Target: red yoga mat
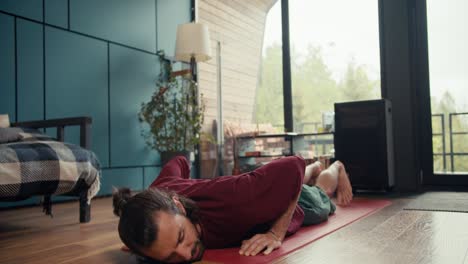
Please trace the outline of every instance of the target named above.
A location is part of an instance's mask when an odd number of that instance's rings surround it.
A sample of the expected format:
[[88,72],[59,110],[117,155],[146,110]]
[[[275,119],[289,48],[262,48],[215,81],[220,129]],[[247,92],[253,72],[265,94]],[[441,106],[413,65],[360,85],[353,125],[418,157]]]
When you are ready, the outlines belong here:
[[218,249],[212,250],[206,250],[204,254],[203,261],[228,264],[236,264],[240,263],[247,264],[252,264],[269,263],[275,259],[301,248],[308,244],[329,234],[353,222],[371,214],[391,204],[388,200],[355,199],[348,207],[338,207],[334,215],[330,216],[328,221],[320,224],[302,228],[295,234],[287,238],[283,243],[281,247],[268,255],[246,256],[238,255],[239,248]]

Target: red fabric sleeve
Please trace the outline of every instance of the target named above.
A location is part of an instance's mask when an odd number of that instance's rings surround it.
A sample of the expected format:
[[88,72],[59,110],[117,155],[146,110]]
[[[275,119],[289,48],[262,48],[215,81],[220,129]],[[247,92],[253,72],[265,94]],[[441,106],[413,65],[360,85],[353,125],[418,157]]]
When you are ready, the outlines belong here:
[[234,186],[233,195],[237,196],[236,202],[235,206],[240,206],[243,212],[241,214],[250,216],[252,221],[259,223],[267,221],[275,220],[283,214],[291,202],[300,193],[305,170],[305,163],[303,158],[292,156],[275,160],[260,168],[252,172],[239,176],[238,180]]
[[[195,180],[183,178],[185,168],[178,169],[166,165],[163,170],[164,174],[159,176],[151,187],[166,188],[193,199],[200,208],[204,233],[204,241],[209,248],[238,245],[244,237],[246,233],[259,224],[271,223],[280,217],[300,192],[302,187],[302,182],[305,170],[305,161],[299,157],[292,156],[275,160],[251,172],[233,176],[225,176],[212,179]],[[301,226],[303,219],[303,210],[297,206],[287,233],[294,233]],[[179,161],[172,164],[176,167],[188,163]]]
[[159,175],[156,179],[150,186],[150,188],[155,186],[159,183],[156,182],[162,182],[174,179],[189,179],[190,177],[190,166],[188,160],[183,156],[176,156],[164,165]]

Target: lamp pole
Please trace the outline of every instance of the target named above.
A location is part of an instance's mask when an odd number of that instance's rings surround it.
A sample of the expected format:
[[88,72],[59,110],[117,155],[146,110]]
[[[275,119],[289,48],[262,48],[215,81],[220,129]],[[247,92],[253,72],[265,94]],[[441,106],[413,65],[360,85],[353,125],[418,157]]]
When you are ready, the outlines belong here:
[[[199,107],[198,85],[197,66],[195,56],[196,55],[192,54],[190,60],[190,64],[192,80],[195,84],[195,88],[192,91],[193,104],[195,107]],[[201,175],[200,153],[200,143],[198,143],[198,144],[194,146],[194,158],[195,168],[196,168],[194,177],[198,179]],[[195,119],[197,113],[196,113],[195,109],[192,109],[192,117]],[[196,131],[194,136],[200,137],[200,135],[196,135]]]
[[[198,81],[197,62],[201,62],[209,60],[211,58],[210,39],[208,27],[199,23],[188,23],[179,25],[177,29],[176,48],[175,56],[178,60],[190,63],[191,80],[195,86],[192,90],[192,103],[194,107],[192,110],[192,118],[197,118],[198,111],[196,111],[200,106],[198,90]],[[194,174],[194,178],[199,178],[201,174],[200,157],[201,151],[199,143],[194,148],[195,167]],[[199,139],[200,135],[197,133],[193,132],[195,136]],[[192,13],[196,10],[192,9]]]

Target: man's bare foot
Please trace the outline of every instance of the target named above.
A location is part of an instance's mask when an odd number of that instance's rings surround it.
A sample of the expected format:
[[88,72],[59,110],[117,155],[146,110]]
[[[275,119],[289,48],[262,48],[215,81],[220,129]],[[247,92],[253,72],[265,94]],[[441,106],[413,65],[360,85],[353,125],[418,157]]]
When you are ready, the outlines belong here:
[[337,161],[335,165],[339,166],[339,171],[337,188],[336,192],[337,198],[337,204],[345,206],[349,204],[353,198],[352,187],[348,177],[348,175],[344,166],[341,162]]
[[308,185],[311,186],[315,185],[317,177],[319,176],[323,169],[323,164],[319,161],[315,161],[315,162],[307,166],[306,169],[303,183]]

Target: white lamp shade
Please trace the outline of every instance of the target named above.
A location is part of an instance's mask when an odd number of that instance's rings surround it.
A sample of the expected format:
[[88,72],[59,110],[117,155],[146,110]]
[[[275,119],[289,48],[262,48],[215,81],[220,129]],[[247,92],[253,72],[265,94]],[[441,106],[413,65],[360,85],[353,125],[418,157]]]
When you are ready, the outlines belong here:
[[176,60],[190,62],[192,55],[197,62],[202,62],[211,59],[210,37],[208,27],[202,24],[198,23],[188,23],[179,25],[177,31],[176,47],[175,56]]

